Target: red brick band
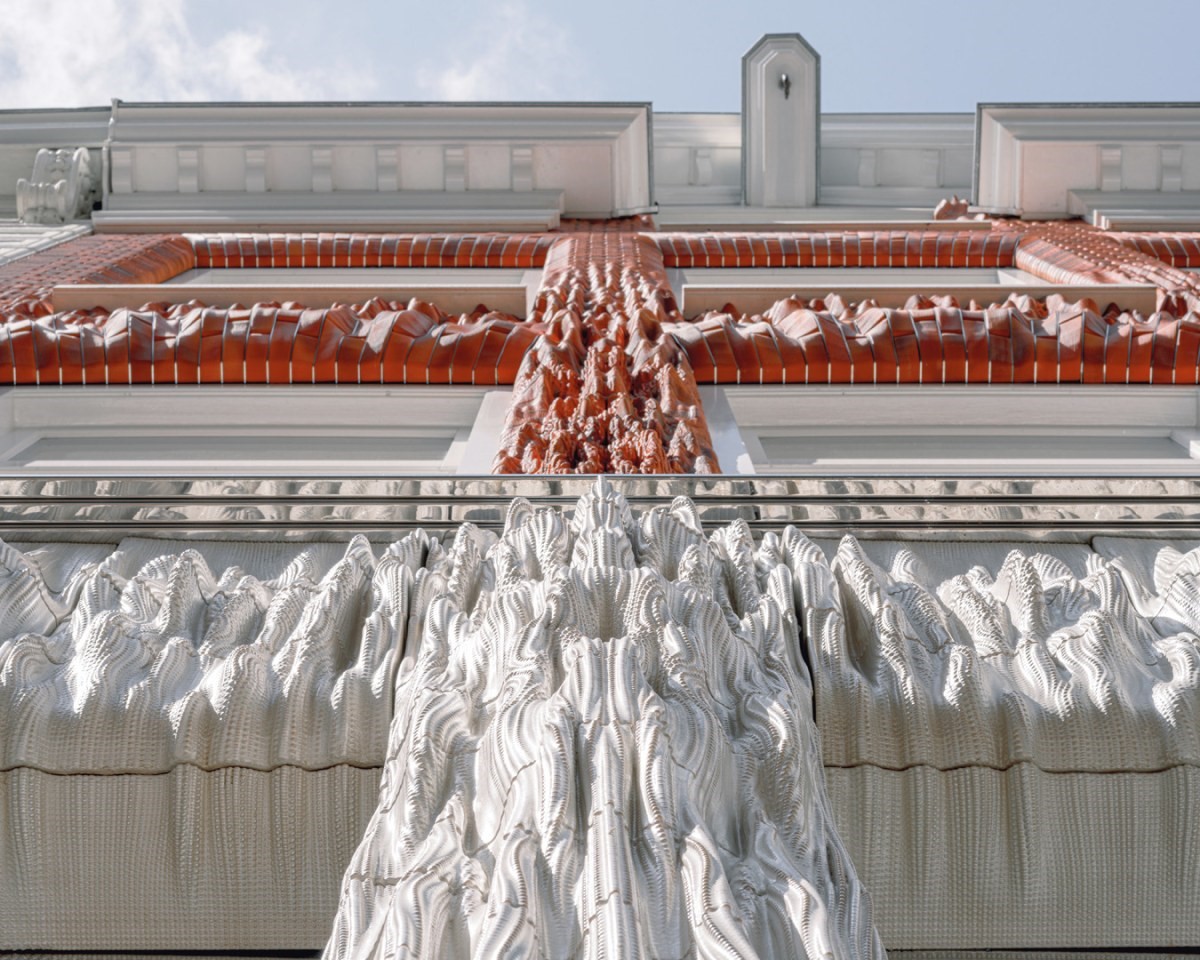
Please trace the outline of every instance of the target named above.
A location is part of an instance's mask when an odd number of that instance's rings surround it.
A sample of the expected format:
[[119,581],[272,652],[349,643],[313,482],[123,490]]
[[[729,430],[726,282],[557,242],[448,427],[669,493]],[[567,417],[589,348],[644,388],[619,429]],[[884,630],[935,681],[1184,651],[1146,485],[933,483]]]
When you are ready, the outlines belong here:
[[534,268],[541,266],[555,237],[547,234],[506,235],[500,234],[461,235],[329,234],[187,234],[186,238],[195,250],[196,266],[202,268]]
[[295,304],[259,304],[249,308],[220,309],[196,304],[154,306],[150,309],[59,313],[49,316],[12,318],[0,327],[0,383],[27,384],[140,383],[406,383],[499,385],[513,383],[522,358],[540,333],[538,326],[496,312],[453,317],[428,304],[412,301],[406,305],[376,300],[360,305],[311,310]]
[[668,268],[767,268],[771,267],[828,268],[856,267],[869,268],[1000,268],[1013,266],[1019,236],[980,230],[962,231],[876,231],[820,233],[694,234],[657,234],[655,238]]
[[1089,300],[1069,304],[1056,296],[1045,301],[1020,296],[984,309],[961,309],[949,298],[915,300],[902,310],[843,303],[834,296],[825,301],[780,300],[765,315],[750,317],[711,313],[689,323],[666,324],[665,330],[686,352],[698,381],[721,383],[907,383],[1083,383],[1200,384],[1200,304],[1193,297],[1179,316],[1163,310],[1147,318],[1110,308],[1104,312]]

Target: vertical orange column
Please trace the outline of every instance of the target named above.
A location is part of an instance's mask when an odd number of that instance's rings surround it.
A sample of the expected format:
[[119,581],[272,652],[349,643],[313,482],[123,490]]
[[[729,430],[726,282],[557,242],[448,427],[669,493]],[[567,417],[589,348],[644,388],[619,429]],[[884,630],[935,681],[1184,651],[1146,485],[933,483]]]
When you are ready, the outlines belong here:
[[623,225],[562,236],[549,251],[533,318],[545,325],[545,332],[526,355],[518,374],[494,470],[498,473],[719,473],[695,378],[685,353],[661,328],[664,321],[680,319],[658,246]]

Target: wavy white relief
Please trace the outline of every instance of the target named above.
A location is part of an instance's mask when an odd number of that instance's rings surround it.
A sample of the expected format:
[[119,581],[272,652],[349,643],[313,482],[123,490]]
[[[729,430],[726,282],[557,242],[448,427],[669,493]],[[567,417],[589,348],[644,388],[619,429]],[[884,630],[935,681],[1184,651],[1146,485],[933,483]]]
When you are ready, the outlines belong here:
[[[367,541],[357,538],[330,557],[330,546],[304,548],[279,545],[225,547],[129,541],[102,557],[97,549],[55,545],[25,554],[0,544],[0,712],[6,721],[0,744],[0,770],[27,767],[53,773],[163,773],[182,763],[209,770],[232,766],[266,770],[285,765],[317,770],[341,763],[378,767],[384,756],[396,660],[401,654],[412,589],[425,575],[420,569],[437,543],[417,533],[387,548],[377,559]],[[265,552],[287,562],[257,561],[277,569],[265,580],[240,566]],[[201,551],[226,554],[232,562],[215,573]]]
[[[1115,563],[1084,545],[873,543],[847,537],[831,548],[832,563],[815,544],[809,547],[802,600],[819,674],[817,703],[827,765],[848,766],[863,763],[896,769],[921,764],[943,769],[972,764],[1002,769],[1026,760],[1048,771],[1160,770],[1168,764],[1200,762],[1200,645],[1192,628],[1163,633],[1138,609],[1146,605]],[[1171,603],[1186,605],[1185,586],[1177,581]]]
[[1104,538],[1089,545],[861,541],[848,537],[837,543],[806,543],[794,568],[813,665],[816,704],[832,810],[860,875],[874,893],[876,923],[890,950],[1144,947],[1197,942],[1200,937],[1200,770],[1200,639],[1196,637],[1197,554],[1185,545]]
[[829,817],[806,667],[801,660],[787,552],[796,538],[770,538],[757,550],[742,522],[705,536],[693,506],[684,499],[634,518],[625,500],[601,486],[580,501],[572,519],[514,501],[502,539],[494,545],[469,525],[461,528],[442,566],[426,581],[398,677],[396,707],[377,810],[346,874],[327,957],[883,957],[868,901]]
[[109,950],[267,950],[320,948],[337,904],[338,884],[376,801],[398,664],[413,596],[442,552],[438,543],[418,533],[377,552],[359,537],[347,545],[234,544],[127,540],[117,546],[54,544],[17,549],[0,543],[0,877],[0,949]]

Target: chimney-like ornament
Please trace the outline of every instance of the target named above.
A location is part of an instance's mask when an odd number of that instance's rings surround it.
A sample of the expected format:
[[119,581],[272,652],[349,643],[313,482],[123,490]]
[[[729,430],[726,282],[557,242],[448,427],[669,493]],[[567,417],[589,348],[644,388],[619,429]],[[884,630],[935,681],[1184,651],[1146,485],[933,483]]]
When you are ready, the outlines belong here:
[[819,54],[798,34],[768,34],[744,55],[742,65],[743,91],[742,129],[743,201],[748,206],[792,208],[814,206],[817,201],[819,119]]

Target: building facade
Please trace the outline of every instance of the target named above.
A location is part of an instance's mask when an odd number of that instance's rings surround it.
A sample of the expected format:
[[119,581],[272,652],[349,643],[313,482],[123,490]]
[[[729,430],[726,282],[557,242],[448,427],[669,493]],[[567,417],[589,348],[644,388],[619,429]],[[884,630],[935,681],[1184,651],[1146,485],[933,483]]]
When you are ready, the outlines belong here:
[[975,115],[822,115],[819,55],[798,35],[767,35],[744,56],[741,114],[657,114],[649,104],[154,104],[0,113],[0,276],[0,594],[0,951],[324,951],[341,956],[882,956],[888,952],[1200,948],[1196,769],[1200,759],[1200,469],[1200,105],[979,105]]

